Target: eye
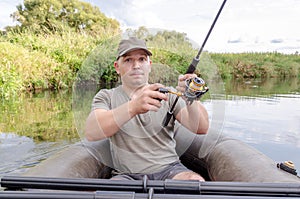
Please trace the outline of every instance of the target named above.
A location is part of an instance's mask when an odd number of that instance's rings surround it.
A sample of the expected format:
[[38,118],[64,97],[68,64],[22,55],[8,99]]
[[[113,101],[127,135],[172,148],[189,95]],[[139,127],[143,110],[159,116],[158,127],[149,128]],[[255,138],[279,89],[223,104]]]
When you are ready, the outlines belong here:
[[123,61],[127,63],[131,62],[132,59],[131,58],[127,58]]
[[139,58],[139,61],[142,62],[146,62],[147,60],[147,58],[146,57],[143,57]]

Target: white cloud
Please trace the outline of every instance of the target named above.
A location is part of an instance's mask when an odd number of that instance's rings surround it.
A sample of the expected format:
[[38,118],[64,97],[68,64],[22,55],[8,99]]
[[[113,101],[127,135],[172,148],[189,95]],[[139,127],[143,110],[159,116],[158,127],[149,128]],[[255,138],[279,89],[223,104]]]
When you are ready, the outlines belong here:
[[0,29],[2,29],[6,26],[10,25],[14,25],[15,24],[10,16],[11,14],[17,10],[16,7],[18,5],[22,3],[24,1],[20,0],[4,0],[0,1]]
[[[233,51],[237,52],[246,51],[272,51],[285,49],[289,49],[291,52],[300,51],[300,30],[299,26],[300,22],[300,0],[294,0],[277,1],[271,0],[254,0],[250,1],[240,0],[228,0],[205,47],[206,50],[213,51]],[[117,19],[121,24],[124,29],[129,27],[134,28],[141,26],[145,26],[148,28],[161,28],[169,30],[174,30],[187,33],[188,37],[195,41],[201,45],[206,35],[223,0],[181,0],[177,1],[163,0],[112,0],[108,1],[92,0],[86,0],[86,1],[98,6],[103,13],[110,17]],[[13,1],[6,1],[0,3],[2,9],[9,4],[13,7],[20,1],[15,0]],[[282,43],[271,43],[272,40],[282,40]],[[3,25],[3,19],[0,24]],[[229,41],[236,41],[235,43]]]
[[[299,42],[296,41],[300,39],[300,30],[298,27],[300,20],[300,0],[294,0],[277,1],[269,0],[254,0],[250,1],[232,0],[228,0],[206,45],[206,49],[212,51],[270,51],[281,50],[286,48],[293,49],[293,52],[300,48]],[[109,15],[121,21],[124,27],[134,27],[145,26],[151,28],[162,28],[170,30],[175,30],[179,32],[185,32],[192,39],[201,45],[223,0],[213,0],[209,1],[201,0],[170,1],[168,0],[141,1],[113,0],[120,6],[116,6],[116,3],[110,4],[115,7],[109,7],[107,2],[94,1],[100,8],[104,7],[103,12],[106,13],[106,9],[113,10]],[[271,43],[272,40],[282,40],[282,43]],[[240,41],[235,43],[227,42],[229,41]],[[287,47],[287,40],[290,41]]]

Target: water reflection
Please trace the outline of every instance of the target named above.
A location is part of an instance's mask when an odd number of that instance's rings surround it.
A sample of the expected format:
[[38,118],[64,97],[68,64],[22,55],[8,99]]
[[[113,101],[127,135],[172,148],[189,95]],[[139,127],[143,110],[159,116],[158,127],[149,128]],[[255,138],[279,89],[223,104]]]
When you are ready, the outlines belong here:
[[[55,93],[53,92],[46,92],[35,94],[29,94],[7,101],[3,101],[0,105],[1,116],[0,119],[0,176],[10,173],[19,173],[24,171],[27,167],[31,167],[61,148],[80,140],[78,134],[82,134],[82,126],[84,125],[85,117],[89,112],[92,98],[95,93],[94,89],[83,88],[74,96],[79,98],[72,99],[72,92],[67,91]],[[292,160],[296,165],[298,171],[300,171],[300,88],[300,82],[298,78],[286,80],[277,80],[273,79],[267,80],[236,81],[234,80],[225,82],[226,93],[225,97],[219,98],[215,97],[214,100],[221,100],[225,99],[226,106],[223,133],[246,142],[258,149],[276,161]],[[205,99],[205,105],[211,114],[211,99]]]
[[225,131],[234,136],[253,143],[258,143],[266,140],[283,144],[291,144],[300,148],[300,126],[299,122],[300,118],[300,95],[293,95],[293,98],[281,97],[284,95],[277,96],[276,95],[266,98],[257,97],[255,98],[243,98],[228,100],[226,103],[226,120]]
[[224,127],[224,133],[238,139],[243,140],[261,151],[276,161],[292,160],[296,165],[299,172],[300,168],[300,104],[299,79],[295,78],[296,79],[284,80],[271,79],[262,81],[236,81],[226,82],[226,119]]
[[298,78],[280,79],[272,78],[268,78],[270,79],[262,79],[240,80],[232,79],[234,80],[228,80],[224,82],[225,84],[226,94],[228,95],[247,96],[257,97],[262,96],[266,98],[271,95],[271,98],[273,94],[279,95],[280,94],[299,94],[300,92],[300,81]]
[[17,96],[8,100],[2,100],[0,106],[1,115],[0,120],[0,176],[7,174],[24,172],[26,168],[31,167],[37,164],[41,161],[68,144],[73,143],[79,140],[78,135],[73,125],[73,115],[71,109],[71,92],[65,91],[63,92],[44,92],[32,94],[33,93],[26,93],[20,96]]
[[73,126],[73,117],[71,103],[71,91],[54,92],[46,91],[48,92],[33,93],[24,93],[23,95],[14,97],[8,100],[3,100],[0,106],[1,113],[0,122],[0,130],[3,132],[10,132],[29,137],[33,139],[37,142],[53,141],[66,140],[70,140],[78,138],[76,130]]

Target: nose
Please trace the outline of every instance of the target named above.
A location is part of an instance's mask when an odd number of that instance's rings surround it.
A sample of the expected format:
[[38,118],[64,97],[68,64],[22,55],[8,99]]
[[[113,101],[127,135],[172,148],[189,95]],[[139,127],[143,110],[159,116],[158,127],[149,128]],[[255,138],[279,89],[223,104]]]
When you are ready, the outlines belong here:
[[133,67],[132,65],[133,69],[137,69],[141,67],[141,63],[137,60],[136,59],[133,63]]

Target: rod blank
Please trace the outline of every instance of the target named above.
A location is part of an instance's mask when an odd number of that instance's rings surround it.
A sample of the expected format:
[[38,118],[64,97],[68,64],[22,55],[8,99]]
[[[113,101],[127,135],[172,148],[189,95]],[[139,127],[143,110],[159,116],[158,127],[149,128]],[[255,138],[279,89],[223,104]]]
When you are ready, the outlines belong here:
[[214,20],[204,40],[195,58],[193,58],[192,62],[189,66],[186,72],[187,73],[194,73],[194,71],[195,71],[198,64],[200,60],[200,54],[201,54],[208,39],[218,19],[220,14],[224,7],[227,0],[224,0]]
[[10,189],[8,190],[29,189],[40,189],[63,190],[90,191],[123,191],[141,193],[147,192],[151,189],[153,189],[155,193],[177,194],[202,195],[232,195],[230,196],[239,195],[256,196],[291,197],[300,197],[300,183],[258,183],[236,182],[209,182],[191,181],[169,180],[161,181],[147,180],[146,185],[143,180],[136,180],[132,181],[126,180],[92,179],[82,178],[51,178],[33,177],[11,176],[6,176],[1,179],[1,186]]
[[[148,198],[157,199],[255,199],[275,199],[279,197],[259,196],[252,197],[246,196],[239,196],[231,195],[233,196],[215,195],[200,195],[178,194],[153,194],[150,198],[148,193],[123,192],[100,191],[94,192],[87,192],[69,191],[70,192],[55,191],[39,192],[35,191],[4,191],[0,193],[0,198],[5,199],[51,199],[96,199],[150,199]],[[286,198],[290,199],[295,198],[295,199],[300,197],[295,197],[281,196],[280,198]]]

